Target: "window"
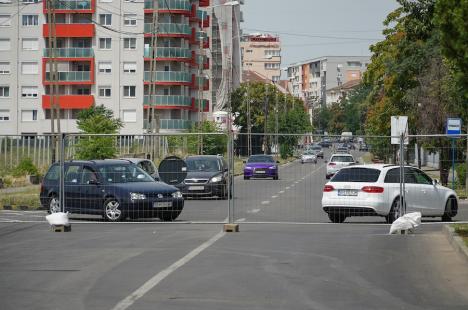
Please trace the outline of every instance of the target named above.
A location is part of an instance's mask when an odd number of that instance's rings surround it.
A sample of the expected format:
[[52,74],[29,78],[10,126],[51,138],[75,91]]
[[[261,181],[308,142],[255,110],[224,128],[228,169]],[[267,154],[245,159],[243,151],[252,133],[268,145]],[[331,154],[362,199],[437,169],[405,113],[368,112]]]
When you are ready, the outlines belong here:
[[280,81],[280,76],[272,76],[272,80],[273,82],[277,82]]
[[123,122],[135,122],[137,121],[136,116],[136,110],[123,110],[122,112],[122,116]]
[[0,74],[10,74],[10,63],[8,62],[0,62]]
[[364,168],[351,168],[347,169],[343,169],[338,172],[333,178],[333,182],[357,182],[376,183],[380,175],[380,170],[376,169]]
[[278,63],[265,63],[264,67],[266,68],[264,69],[271,70],[280,69],[280,64]]
[[11,16],[8,14],[0,14],[0,27],[7,27],[11,26]]
[[10,97],[10,87],[8,86],[0,86],[0,98],[5,98]]
[[21,120],[24,122],[36,121],[37,119],[37,110],[22,110],[21,113]]
[[129,26],[136,26],[137,24],[137,14],[124,14],[124,25]]
[[110,26],[112,22],[112,14],[99,14],[99,22],[101,25]]
[[280,56],[280,52],[282,51],[279,50],[266,50],[264,51],[265,57],[278,57]]
[[0,110],[0,122],[3,121],[9,121],[10,119],[10,111],[8,110]]
[[132,50],[136,49],[136,38],[124,38],[124,49],[128,49]]
[[21,65],[21,70],[22,74],[38,74],[38,63],[36,62],[22,62]]
[[25,38],[23,39],[22,40],[22,46],[23,50],[38,50],[38,39],[34,38]]
[[99,38],[99,48],[102,49],[111,49],[111,45],[112,39],[110,38]]
[[38,87],[36,86],[22,86],[21,91],[22,89],[22,97],[25,98],[37,98],[38,96]]
[[6,38],[0,38],[0,50],[7,51],[5,50],[10,50],[11,46],[10,39]]
[[123,91],[124,89],[124,93],[123,94],[124,98],[134,98],[136,95],[136,86],[124,86]]
[[40,0],[22,0],[23,3],[29,3],[30,4],[35,3],[39,3]]
[[22,15],[22,25],[25,26],[37,26],[38,24],[38,15]]
[[357,61],[348,61],[347,64],[350,67],[361,67],[361,62]]
[[123,72],[126,73],[136,73],[136,70],[137,66],[136,62],[124,62],[123,65]]
[[98,66],[99,73],[111,73],[112,71],[112,66],[111,62],[100,62],[99,61]]
[[111,96],[111,87],[109,86],[100,86],[99,89],[99,97],[104,98],[110,98]]

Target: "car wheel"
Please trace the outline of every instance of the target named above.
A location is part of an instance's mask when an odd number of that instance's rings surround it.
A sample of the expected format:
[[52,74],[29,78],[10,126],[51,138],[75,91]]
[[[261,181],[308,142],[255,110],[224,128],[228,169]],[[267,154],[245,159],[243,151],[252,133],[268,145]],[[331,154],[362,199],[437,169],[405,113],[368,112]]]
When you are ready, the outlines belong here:
[[279,178],[279,176],[277,175],[273,177],[273,180],[278,180]]
[[162,212],[159,216],[160,219],[165,222],[169,222],[173,221],[180,215],[181,211],[175,211],[169,210],[167,211],[162,211]]
[[250,178],[251,177],[244,176],[244,180],[249,180]]
[[398,198],[396,198],[392,204],[389,214],[385,217],[388,224],[392,224],[400,215],[400,199]]
[[442,221],[445,222],[451,222],[453,217],[457,214],[457,206],[456,199],[453,197],[449,197],[449,198],[446,203],[445,208],[444,214],[442,217]]
[[328,213],[328,216],[330,220],[334,223],[343,223],[345,220],[347,216],[343,214],[337,213]]
[[117,222],[122,220],[126,217],[124,217],[124,213],[120,207],[120,204],[118,200],[114,198],[109,198],[104,202],[103,211],[103,215],[105,220],[113,222]]
[[50,196],[48,203],[49,208],[48,209],[48,213],[52,214],[53,213],[61,212],[60,202],[58,197],[54,194]]

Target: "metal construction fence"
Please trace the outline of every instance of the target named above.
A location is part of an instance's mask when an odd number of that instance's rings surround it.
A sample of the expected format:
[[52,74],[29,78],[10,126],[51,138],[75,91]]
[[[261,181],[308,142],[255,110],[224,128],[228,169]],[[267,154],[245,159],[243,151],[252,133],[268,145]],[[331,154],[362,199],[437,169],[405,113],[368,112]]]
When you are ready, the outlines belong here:
[[[467,134],[457,138],[444,135],[393,137],[398,142],[392,145],[390,136],[360,136],[348,137],[305,134],[258,134],[194,133],[138,135],[98,135],[64,134],[54,139],[50,136],[0,136],[0,181],[1,188],[0,206],[40,208],[52,211],[69,210],[72,219],[119,221],[123,220],[193,222],[281,222],[296,223],[357,222],[388,222],[405,212],[418,211],[429,217],[460,220],[467,220],[466,213],[457,212],[459,206],[452,189],[458,197],[467,197]],[[26,175],[37,175],[42,181],[41,186],[24,186],[35,178],[26,179]],[[354,168],[337,174],[346,165]],[[158,176],[155,169],[163,166]],[[125,159],[121,163],[110,159]],[[359,166],[362,164],[378,164],[373,166]],[[156,184],[152,178],[162,181]],[[177,163],[176,157],[184,160]]]

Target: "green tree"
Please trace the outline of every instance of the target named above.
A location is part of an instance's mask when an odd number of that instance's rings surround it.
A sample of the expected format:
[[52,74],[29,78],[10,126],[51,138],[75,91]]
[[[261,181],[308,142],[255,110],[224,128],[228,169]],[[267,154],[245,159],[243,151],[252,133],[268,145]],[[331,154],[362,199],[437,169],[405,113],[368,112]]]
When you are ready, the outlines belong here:
[[[106,108],[102,105],[98,106],[94,106],[86,110],[82,110],[78,115],[77,124],[78,128],[82,133],[89,134],[104,134],[115,135],[123,125],[120,119],[114,117],[112,110]],[[79,140],[76,146],[77,150],[75,158],[84,160],[114,158],[117,154],[116,141],[116,136],[84,136],[79,138]]]

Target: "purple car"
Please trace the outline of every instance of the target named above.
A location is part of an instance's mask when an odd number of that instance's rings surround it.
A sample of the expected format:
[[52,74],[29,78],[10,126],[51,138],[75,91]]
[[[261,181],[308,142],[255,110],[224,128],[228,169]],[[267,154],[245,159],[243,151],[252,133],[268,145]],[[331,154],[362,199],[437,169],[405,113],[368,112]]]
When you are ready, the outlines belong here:
[[278,174],[278,163],[280,162],[275,161],[271,155],[253,155],[248,158],[248,160],[243,162],[245,163],[244,170],[244,179],[247,180],[252,177],[261,178],[272,178],[277,181],[279,177]]

